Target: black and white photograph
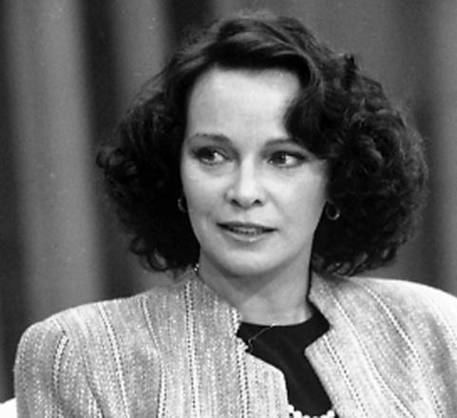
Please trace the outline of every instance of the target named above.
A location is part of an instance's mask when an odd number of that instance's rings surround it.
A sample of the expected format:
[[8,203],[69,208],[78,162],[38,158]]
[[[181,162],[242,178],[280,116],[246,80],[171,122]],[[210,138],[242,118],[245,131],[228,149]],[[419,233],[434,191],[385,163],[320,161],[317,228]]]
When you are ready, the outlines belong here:
[[395,0],[6,0],[0,2],[0,332],[0,418],[176,418],[457,418],[457,1]]

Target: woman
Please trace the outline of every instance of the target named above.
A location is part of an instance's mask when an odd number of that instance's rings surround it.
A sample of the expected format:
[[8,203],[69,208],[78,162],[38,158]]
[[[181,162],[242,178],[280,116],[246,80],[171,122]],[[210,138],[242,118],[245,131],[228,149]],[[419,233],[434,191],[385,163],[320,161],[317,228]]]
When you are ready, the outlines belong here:
[[389,102],[379,84],[361,72],[350,55],[337,54],[319,42],[295,19],[248,13],[223,20],[188,40],[155,81],[154,89],[128,113],[113,144],[105,146],[97,157],[121,220],[131,235],[131,249],[152,269],[175,273],[174,282],[126,299],[91,304],[60,313],[26,331],[19,346],[16,367],[16,392],[19,416],[298,417],[302,416],[339,417],[448,417],[457,411],[457,300],[450,295],[418,284],[353,276],[391,261],[410,235],[422,203],[426,171],[419,139]]

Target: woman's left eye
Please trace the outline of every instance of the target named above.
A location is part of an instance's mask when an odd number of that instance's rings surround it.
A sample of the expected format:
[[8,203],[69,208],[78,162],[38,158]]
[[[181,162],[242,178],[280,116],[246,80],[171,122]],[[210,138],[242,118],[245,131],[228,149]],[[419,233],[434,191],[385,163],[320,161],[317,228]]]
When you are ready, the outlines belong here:
[[302,164],[306,160],[306,156],[302,154],[284,151],[278,151],[271,154],[269,158],[269,163],[282,168],[291,168],[296,167]]

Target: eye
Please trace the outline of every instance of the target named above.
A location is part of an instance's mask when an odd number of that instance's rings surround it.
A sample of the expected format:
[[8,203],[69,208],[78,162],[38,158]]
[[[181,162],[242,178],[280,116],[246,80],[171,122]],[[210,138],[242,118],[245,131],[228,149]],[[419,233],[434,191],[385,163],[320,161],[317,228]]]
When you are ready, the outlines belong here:
[[223,163],[227,158],[222,151],[212,147],[203,147],[193,151],[194,157],[199,161],[204,164],[209,165],[217,165]]
[[299,166],[307,160],[307,156],[303,154],[297,152],[283,151],[275,151],[270,155],[269,159],[269,163],[276,166],[280,168],[293,168]]

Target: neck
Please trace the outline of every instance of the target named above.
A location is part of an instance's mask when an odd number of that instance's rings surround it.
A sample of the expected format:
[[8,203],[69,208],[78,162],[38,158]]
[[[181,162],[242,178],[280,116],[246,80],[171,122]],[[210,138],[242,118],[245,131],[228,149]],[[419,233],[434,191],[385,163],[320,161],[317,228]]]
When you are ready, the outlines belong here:
[[203,262],[199,267],[198,274],[203,281],[238,310],[243,321],[259,324],[272,325],[284,325],[302,322],[312,316],[312,309],[307,300],[307,294],[309,283],[308,267],[299,269],[289,268],[264,274],[259,277],[251,276],[239,276],[215,269]]

